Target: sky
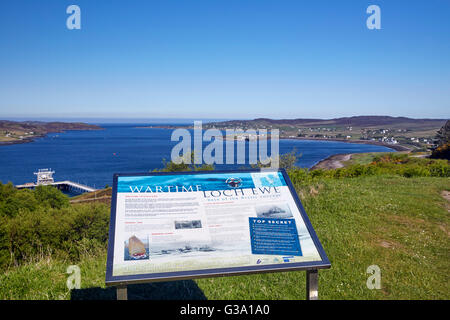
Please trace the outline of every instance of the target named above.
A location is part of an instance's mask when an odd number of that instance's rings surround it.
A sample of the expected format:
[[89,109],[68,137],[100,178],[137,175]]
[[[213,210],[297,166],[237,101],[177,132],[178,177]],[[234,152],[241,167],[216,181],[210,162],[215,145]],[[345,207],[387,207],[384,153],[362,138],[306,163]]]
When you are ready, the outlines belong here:
[[[189,118],[250,119],[262,117],[278,118],[330,118],[361,115],[385,115],[418,118],[450,118],[450,0],[408,1],[375,1],[345,0],[341,1],[259,0],[127,0],[27,0],[1,0],[0,5],[0,119],[15,118]],[[81,10],[81,29],[69,30],[66,25],[68,5],[77,4]],[[368,30],[366,22],[370,15],[365,11],[369,5],[379,5],[381,14],[381,29]]]

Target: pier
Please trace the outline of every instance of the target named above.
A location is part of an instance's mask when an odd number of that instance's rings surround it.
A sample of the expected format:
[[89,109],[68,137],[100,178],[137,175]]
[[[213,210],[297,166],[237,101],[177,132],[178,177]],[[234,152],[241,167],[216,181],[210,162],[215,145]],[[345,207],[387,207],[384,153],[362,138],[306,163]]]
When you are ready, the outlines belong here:
[[62,191],[78,193],[92,192],[97,191],[97,189],[78,183],[67,180],[63,181],[54,181],[53,176],[55,172],[48,169],[40,169],[33,174],[37,175],[37,179],[36,183],[28,183],[14,186],[18,189],[33,189],[40,185],[50,185],[55,187]]

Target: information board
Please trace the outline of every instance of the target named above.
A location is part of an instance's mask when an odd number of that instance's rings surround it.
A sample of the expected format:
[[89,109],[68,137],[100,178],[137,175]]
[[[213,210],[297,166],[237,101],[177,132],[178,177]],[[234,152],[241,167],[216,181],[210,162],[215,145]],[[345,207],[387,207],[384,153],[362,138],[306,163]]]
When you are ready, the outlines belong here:
[[114,175],[106,277],[106,285],[120,285],[133,283],[187,279],[205,277],[292,270],[330,268],[330,263],[315,233],[303,207],[285,171],[281,169],[272,171],[250,170],[165,173],[119,174]]

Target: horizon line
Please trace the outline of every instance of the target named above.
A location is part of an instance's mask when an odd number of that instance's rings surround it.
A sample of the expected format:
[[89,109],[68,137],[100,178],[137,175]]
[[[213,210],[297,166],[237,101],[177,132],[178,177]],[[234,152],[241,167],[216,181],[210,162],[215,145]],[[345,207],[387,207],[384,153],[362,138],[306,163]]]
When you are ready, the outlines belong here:
[[47,121],[82,120],[89,121],[98,120],[123,122],[132,120],[140,122],[157,121],[197,121],[247,121],[267,119],[272,120],[332,120],[345,118],[366,117],[379,117],[402,118],[418,120],[449,120],[450,117],[416,117],[402,116],[380,115],[369,115],[359,114],[361,115],[343,116],[339,116],[330,118],[310,117],[293,117],[289,118],[285,117],[269,117],[265,116],[255,117],[238,117],[234,118],[214,117],[163,117],[131,116],[127,117],[121,116],[104,117],[100,116],[0,116],[0,121],[41,121],[45,122]]

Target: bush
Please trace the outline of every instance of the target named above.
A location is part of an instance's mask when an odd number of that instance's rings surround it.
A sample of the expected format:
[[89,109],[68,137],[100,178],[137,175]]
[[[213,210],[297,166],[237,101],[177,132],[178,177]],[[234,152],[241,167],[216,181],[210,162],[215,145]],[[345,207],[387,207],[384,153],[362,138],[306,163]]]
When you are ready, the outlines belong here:
[[[299,169],[296,166],[296,161],[297,163],[299,157],[301,157],[301,154],[298,154],[298,152],[295,147],[291,152],[279,155],[277,161],[278,159],[278,166],[287,170],[288,171],[295,169]],[[256,169],[259,168],[270,168],[275,158],[271,157],[266,161],[269,163],[265,164],[261,163],[262,162],[258,160],[257,164],[252,164],[251,167]]]
[[39,203],[37,199],[35,198],[35,194],[30,190],[22,190],[12,193],[7,193],[7,196],[1,197],[2,201],[0,199],[0,216],[3,215],[8,217],[12,217],[16,215],[20,211],[32,211],[38,207]]
[[172,161],[168,161],[165,159],[162,160],[163,164],[163,168],[161,169],[156,169],[152,171],[156,172],[172,172],[195,171],[209,171],[214,170],[214,166],[212,165],[204,164],[200,166],[196,166],[194,163],[194,152],[191,152],[190,157],[189,156],[185,157],[180,157],[180,163],[176,163]]
[[444,160],[435,160],[429,167],[429,171],[430,169],[431,176],[438,177],[449,177],[450,175],[450,166],[448,165],[448,161]]
[[378,175],[386,174],[389,175],[398,175],[406,177],[425,177],[429,176],[436,177],[450,177],[450,166],[448,161],[444,160],[439,160],[420,158],[412,158],[405,154],[385,154],[380,156],[375,157],[373,162],[365,165],[357,164],[342,168],[327,170],[320,169],[304,172],[300,175],[298,170],[291,171],[290,174],[297,179],[309,180],[321,177],[334,178],[347,178],[363,176]]
[[4,269],[8,265],[18,265],[25,261],[29,261],[49,254],[76,261],[81,255],[99,248],[106,248],[109,220],[109,207],[105,204],[94,204],[70,206],[68,197],[54,187],[48,186],[38,187],[34,190],[18,190],[8,185],[0,184],[0,269]]
[[39,207],[47,207],[60,209],[69,206],[69,198],[57,189],[51,186],[39,186],[34,190],[22,189],[24,190],[18,190],[11,184],[4,185],[0,183],[0,216],[13,217],[21,211],[33,211]]
[[373,163],[395,163],[399,164],[400,163],[404,163],[408,161],[408,159],[409,159],[407,154],[399,153],[387,153],[382,155],[374,157]]
[[[14,217],[4,223],[0,231],[0,255],[3,266],[7,263],[17,265],[34,257],[49,254],[56,255],[68,259],[77,260],[83,252],[80,250],[79,243],[86,243],[87,240],[96,247],[102,246],[106,248],[108,234],[109,212],[107,205],[89,204],[91,205],[81,205],[60,209],[46,208],[40,207],[32,212],[22,211]],[[9,261],[5,261],[6,256],[10,257]]]
[[59,191],[57,188],[50,186],[44,186],[40,185],[42,186],[37,186],[35,190],[34,189],[35,198],[45,206],[49,206],[52,208],[58,208],[58,209],[69,206],[69,200],[68,196]]
[[400,171],[402,176],[410,178],[411,177],[421,177],[430,176],[430,172],[427,167],[416,165],[412,165],[414,166],[407,166],[403,168]]
[[432,158],[441,159],[445,159],[450,160],[450,143],[444,143],[433,150],[433,152],[431,156]]

